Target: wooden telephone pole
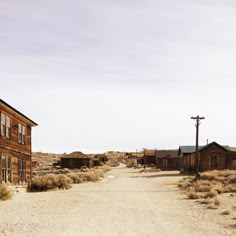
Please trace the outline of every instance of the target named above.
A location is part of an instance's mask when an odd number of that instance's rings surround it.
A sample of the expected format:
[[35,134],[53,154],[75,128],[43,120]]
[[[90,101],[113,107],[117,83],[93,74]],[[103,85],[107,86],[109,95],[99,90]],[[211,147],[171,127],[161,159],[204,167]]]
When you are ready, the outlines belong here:
[[192,117],[190,118],[196,120],[196,165],[195,170],[196,168],[196,180],[199,180],[200,179],[199,168],[199,153],[198,149],[199,149],[198,143],[199,131],[200,120],[202,119],[206,119],[204,117],[200,117],[198,114],[196,117]]

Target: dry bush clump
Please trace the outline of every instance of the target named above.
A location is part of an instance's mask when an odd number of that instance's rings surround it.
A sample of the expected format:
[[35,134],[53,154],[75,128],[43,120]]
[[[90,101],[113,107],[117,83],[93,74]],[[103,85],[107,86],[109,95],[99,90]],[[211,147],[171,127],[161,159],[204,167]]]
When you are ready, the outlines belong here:
[[55,170],[43,175],[39,174],[41,175],[34,176],[33,180],[30,186],[28,186],[28,191],[34,192],[37,191],[46,191],[62,189],[67,189],[71,188],[71,184],[76,184],[85,182],[90,181],[95,182],[102,178],[107,171],[111,170],[112,169],[108,166],[104,165],[105,166],[98,167],[92,170],[90,170],[87,168],[86,172],[76,169],[72,170],[66,169]]
[[219,208],[215,205],[213,204],[211,204],[207,206],[207,209],[211,209],[215,210]]
[[100,177],[99,176],[95,171],[91,171],[84,173],[83,176],[86,180],[87,181],[95,182],[99,180]]
[[108,165],[104,165],[100,167],[97,169],[101,169],[105,172],[107,172],[111,170],[111,167]]
[[127,169],[128,168],[131,168],[135,167],[135,163],[134,162],[130,162],[126,164]]
[[215,190],[211,190],[208,192],[206,192],[204,198],[213,198],[217,196],[217,192]]
[[1,184],[0,187],[0,200],[7,200],[11,199],[11,198],[13,194],[13,192],[8,186]]
[[220,202],[218,198],[216,196],[214,199],[214,204],[215,206],[219,206],[220,204]]
[[30,186],[28,186],[28,191],[34,192],[37,191],[47,191],[61,189],[67,189],[71,188],[72,179],[67,176],[63,174],[56,175],[54,174],[46,174],[46,175],[34,178]]
[[188,198],[191,199],[198,199],[202,198],[202,195],[201,194],[194,191],[189,191],[191,192],[187,193]]
[[217,171],[215,170],[216,171],[211,171],[205,172],[201,174],[201,180],[196,181],[194,177],[189,177],[185,178],[179,183],[179,187],[188,193],[193,191],[194,192],[199,192],[204,193],[203,198],[213,198],[217,196],[217,194],[225,193],[236,192],[236,171],[232,170]]
[[220,213],[222,215],[230,215],[232,213],[228,210],[225,210]]

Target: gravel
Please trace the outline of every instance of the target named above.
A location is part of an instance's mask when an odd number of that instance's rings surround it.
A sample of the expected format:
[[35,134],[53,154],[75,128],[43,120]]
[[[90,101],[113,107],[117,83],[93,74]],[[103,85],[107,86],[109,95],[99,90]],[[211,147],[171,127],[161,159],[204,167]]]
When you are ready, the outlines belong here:
[[218,235],[236,235],[236,222],[232,214],[228,216],[222,216],[218,212],[222,212],[222,209],[216,210],[210,210],[192,200],[187,200],[185,195],[178,190],[176,182],[183,177],[178,176],[174,176],[175,172],[139,173],[139,170],[129,169],[121,165],[106,174],[105,178],[102,181],[94,183],[86,183],[75,185],[69,190],[51,192],[33,193],[26,193],[24,189],[18,189],[14,195],[12,200],[0,202],[1,219],[0,220],[0,235],[18,236],[25,235],[68,235],[105,236],[103,235],[121,236],[172,235],[189,235],[193,236]]

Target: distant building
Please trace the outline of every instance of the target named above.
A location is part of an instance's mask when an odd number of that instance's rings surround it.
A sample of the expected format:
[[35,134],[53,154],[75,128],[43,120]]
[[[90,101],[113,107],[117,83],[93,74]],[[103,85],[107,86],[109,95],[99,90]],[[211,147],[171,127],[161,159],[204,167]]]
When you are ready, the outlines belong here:
[[1,122],[0,131],[0,183],[21,183],[25,182],[30,183],[31,181],[32,164],[31,153],[31,128],[38,125],[36,123],[8,104],[4,101],[0,99],[0,124]]
[[92,168],[94,165],[92,158],[79,151],[76,151],[69,154],[65,155],[61,157],[61,168],[65,168],[74,169],[84,167],[84,166],[88,168]]
[[157,167],[161,169],[162,170],[180,170],[181,165],[180,160],[180,156],[178,155],[178,151],[177,149],[175,150],[156,150]]
[[[228,146],[222,146],[215,142],[210,143],[204,146],[199,146],[199,167],[200,171],[216,170],[231,169],[236,169],[236,152],[232,151],[230,147]],[[182,168],[184,172],[191,172],[195,171],[196,165],[196,146],[180,146],[179,149],[178,153],[181,158],[182,162]]]
[[180,157],[178,154],[178,150],[173,149],[168,150],[148,149],[144,149],[142,161],[141,163],[147,165],[147,166],[154,165],[162,170],[180,170],[181,165],[180,162]]

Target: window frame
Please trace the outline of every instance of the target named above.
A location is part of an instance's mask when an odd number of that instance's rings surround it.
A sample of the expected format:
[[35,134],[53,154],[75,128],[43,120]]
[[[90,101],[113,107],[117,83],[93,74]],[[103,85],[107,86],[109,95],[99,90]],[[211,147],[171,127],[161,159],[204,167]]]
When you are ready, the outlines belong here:
[[0,112],[1,113],[0,118],[0,128],[1,130],[0,135],[3,137],[5,137],[9,139],[11,138],[11,129],[12,131],[11,126],[12,124],[11,117],[2,112]]
[[22,144],[26,144],[26,134],[27,128],[26,126],[21,124],[22,123],[18,123],[18,136],[17,134],[18,143]]
[[11,157],[6,155],[2,155],[1,158],[1,182],[8,183],[8,182],[12,182],[12,159]]
[[218,166],[218,158],[216,153],[212,153],[210,157],[210,165],[211,169],[216,169]]
[[27,182],[26,175],[26,160],[19,158],[18,161],[18,174],[19,182],[24,183],[22,182]]

